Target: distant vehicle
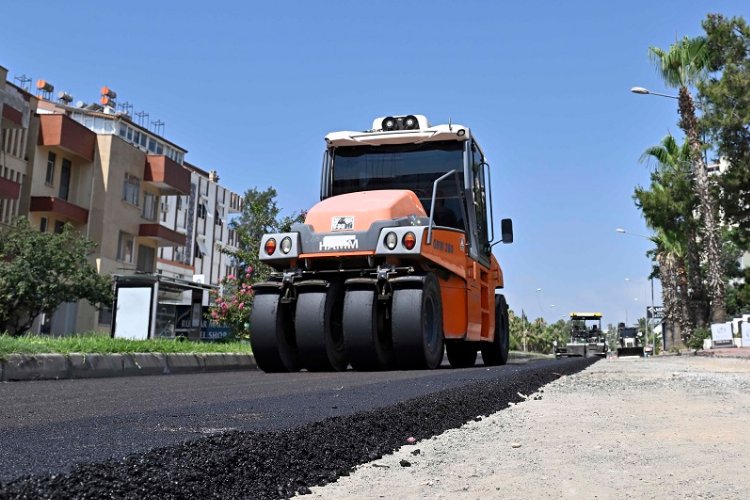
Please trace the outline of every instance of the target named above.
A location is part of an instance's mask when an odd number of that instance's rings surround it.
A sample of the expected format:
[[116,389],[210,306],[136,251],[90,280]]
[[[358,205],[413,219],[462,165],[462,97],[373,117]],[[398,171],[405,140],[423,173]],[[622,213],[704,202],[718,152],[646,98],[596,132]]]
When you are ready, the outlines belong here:
[[601,323],[602,313],[596,312],[570,312],[571,324],[570,339],[565,345],[561,345],[557,340],[553,341],[555,357],[591,357],[595,356],[606,357],[608,351],[608,347],[604,333],[601,327]]
[[643,343],[643,336],[642,332],[639,332],[636,327],[626,327],[624,323],[618,323],[618,337],[619,345],[617,351],[618,357],[625,356],[637,356],[644,357],[645,353]]

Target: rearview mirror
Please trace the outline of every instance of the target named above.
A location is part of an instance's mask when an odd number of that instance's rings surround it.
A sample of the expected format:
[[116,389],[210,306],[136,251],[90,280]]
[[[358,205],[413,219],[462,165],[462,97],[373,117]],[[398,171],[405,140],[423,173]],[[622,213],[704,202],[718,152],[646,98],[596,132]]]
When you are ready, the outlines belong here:
[[507,218],[501,220],[501,224],[502,242],[507,244],[513,242],[513,230],[512,219]]

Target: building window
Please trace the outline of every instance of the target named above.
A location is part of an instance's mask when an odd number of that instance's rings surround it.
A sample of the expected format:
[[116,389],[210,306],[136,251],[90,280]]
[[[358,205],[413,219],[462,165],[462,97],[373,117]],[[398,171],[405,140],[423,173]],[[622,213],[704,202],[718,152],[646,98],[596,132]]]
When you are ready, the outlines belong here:
[[208,254],[208,250],[207,246],[205,242],[205,238],[199,236],[196,240],[195,251],[196,257],[202,257]]
[[60,184],[58,194],[59,197],[64,200],[68,200],[70,193],[70,184],[72,172],[71,161],[65,158],[62,159],[61,169]]
[[215,224],[221,226],[222,226],[224,221],[225,215],[225,209],[222,205],[217,205],[216,208],[216,217]]
[[207,214],[206,205],[205,207],[205,202],[202,201],[198,203],[197,210],[197,217],[200,219],[205,219]]
[[55,222],[54,231],[55,233],[59,234],[63,232],[63,230],[65,223],[61,221],[57,221]]
[[156,196],[151,193],[144,193],[144,198],[143,215],[142,213],[143,218],[152,221],[156,220]]
[[123,200],[135,206],[139,206],[140,184],[140,179],[137,177],[126,173],[125,177],[123,193]]
[[50,151],[48,154],[47,166],[45,180],[45,184],[52,186],[54,182],[55,166],[56,158],[56,154]]
[[134,236],[124,232],[120,232],[119,235],[118,247],[117,260],[128,263],[133,263]]
[[48,219],[45,217],[41,217],[40,220],[40,232],[44,233],[47,231],[48,223]]

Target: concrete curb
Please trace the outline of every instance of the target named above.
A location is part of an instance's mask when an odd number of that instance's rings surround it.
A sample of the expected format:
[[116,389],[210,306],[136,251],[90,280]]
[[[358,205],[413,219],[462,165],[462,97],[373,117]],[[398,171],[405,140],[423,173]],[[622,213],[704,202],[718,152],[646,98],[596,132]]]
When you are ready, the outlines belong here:
[[73,354],[36,354],[32,355],[14,354],[0,360],[0,381],[18,381],[93,378],[150,375],[198,373],[257,369],[253,354],[233,353],[169,354],[155,353],[113,354]]

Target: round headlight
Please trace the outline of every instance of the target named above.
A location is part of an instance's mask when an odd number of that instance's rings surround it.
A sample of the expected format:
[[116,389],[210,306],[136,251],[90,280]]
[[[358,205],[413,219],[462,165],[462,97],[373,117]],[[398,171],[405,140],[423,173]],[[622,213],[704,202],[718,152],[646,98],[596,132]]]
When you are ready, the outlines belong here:
[[388,131],[395,130],[397,124],[396,120],[392,117],[387,117],[383,119],[381,126],[383,130]]
[[418,121],[416,117],[412,115],[407,115],[403,120],[403,124],[405,129],[409,130],[410,129],[417,129],[419,126]]
[[264,249],[267,255],[271,255],[275,252],[277,244],[276,245],[276,241],[274,238],[270,238],[266,241]]
[[398,241],[397,236],[395,232],[390,232],[386,234],[384,241],[386,247],[390,250],[394,250],[396,246]]
[[287,236],[282,239],[280,245],[281,250],[284,254],[288,254],[291,250],[292,246],[292,242],[291,238]]
[[411,250],[415,247],[416,241],[416,237],[414,233],[412,232],[407,232],[403,237],[402,242],[404,246],[407,250]]

